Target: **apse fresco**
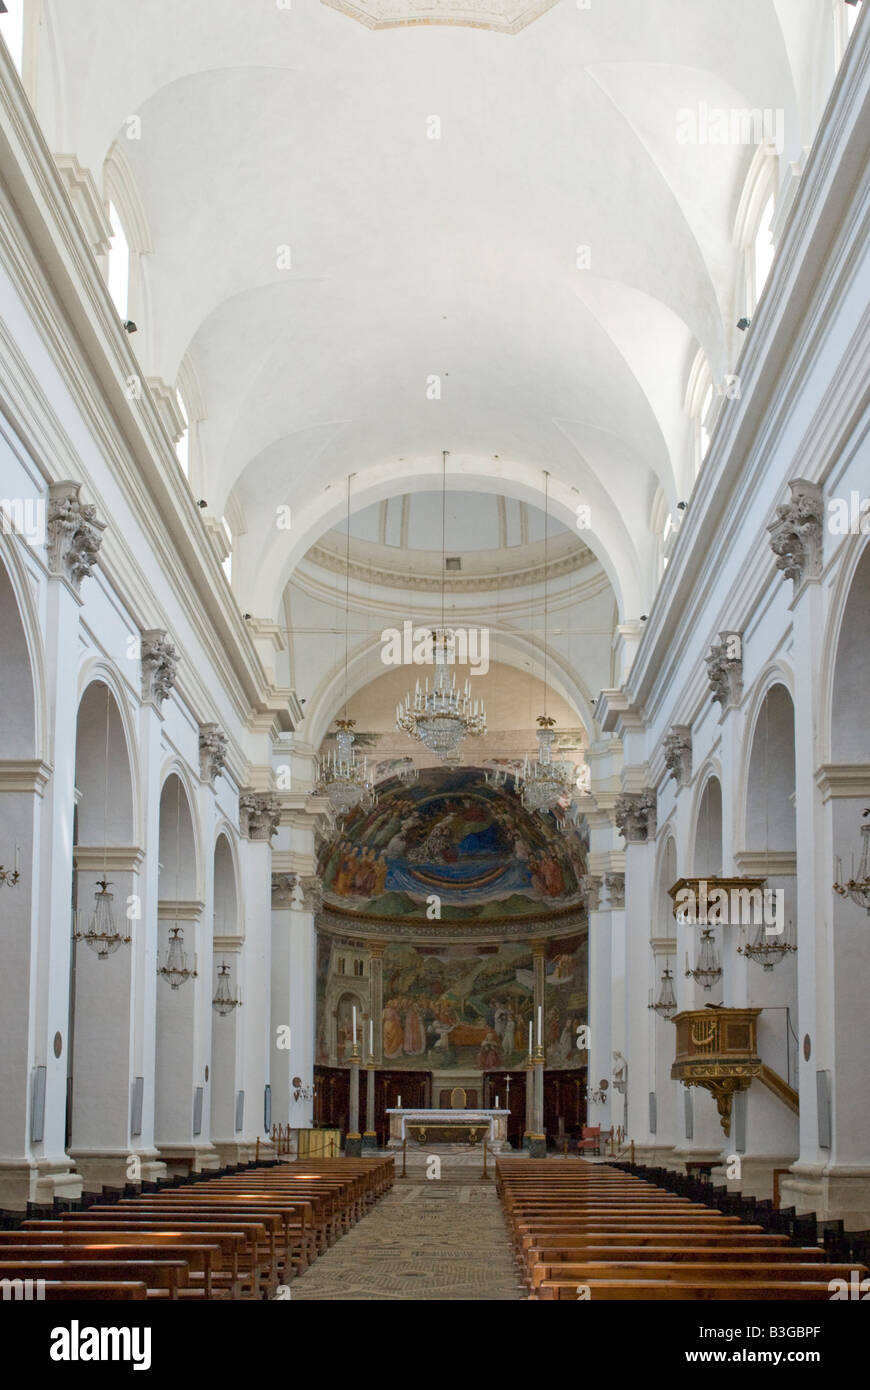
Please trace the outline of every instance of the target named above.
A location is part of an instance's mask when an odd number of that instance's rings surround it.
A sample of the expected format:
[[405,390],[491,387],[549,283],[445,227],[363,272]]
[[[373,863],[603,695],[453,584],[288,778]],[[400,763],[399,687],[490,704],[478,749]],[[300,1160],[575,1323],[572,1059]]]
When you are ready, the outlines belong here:
[[374,809],[353,811],[344,819],[338,838],[322,849],[319,864],[326,906],[342,912],[383,917],[418,917],[432,921],[440,911],[440,920],[540,916],[543,907],[551,911],[582,904],[581,882],[586,869],[585,843],[575,827],[563,833],[554,817],[529,814],[513,790],[488,786],[479,770],[425,770],[416,785],[386,784]]
[[[488,1071],[521,1065],[528,1056],[529,1025],[533,1020],[533,966],[531,948],[526,944],[427,946],[394,942],[386,947],[383,960],[383,1007],[381,1023],[384,1067],[392,1068]],[[548,1067],[568,1068],[582,1065],[585,1057],[577,1050],[577,1028],[587,1021],[587,937],[585,929],[575,936],[547,943],[543,1024]],[[345,969],[346,947],[333,946],[321,935],[318,956],[318,1064],[336,1064],[346,1060],[350,1038]],[[327,1015],[330,1008],[335,1012],[332,1029]]]

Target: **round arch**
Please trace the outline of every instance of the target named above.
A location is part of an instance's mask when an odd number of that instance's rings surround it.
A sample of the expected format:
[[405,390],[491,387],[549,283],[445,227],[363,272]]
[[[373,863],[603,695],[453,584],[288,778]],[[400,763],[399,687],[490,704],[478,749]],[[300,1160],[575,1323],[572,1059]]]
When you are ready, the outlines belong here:
[[690,867],[689,872],[692,876],[707,875],[711,877],[722,873],[722,790],[721,769],[717,761],[712,760],[701,769],[692,809],[689,848],[687,863]]
[[837,676],[837,666],[843,638],[851,619],[850,603],[856,592],[856,583],[861,585],[861,592],[866,593],[868,584],[867,571],[870,564],[870,537],[863,535],[843,537],[842,546],[844,559],[831,592],[831,600],[823,640],[821,658],[820,714],[813,759],[817,765],[838,761],[834,752],[833,727],[836,717],[834,695]]
[[201,900],[203,879],[202,833],[197,812],[197,804],[188,770],[174,758],[163,769],[160,782],[159,851],[160,873],[158,891],[158,898]]
[[47,760],[46,735],[48,713],[42,639],[37,611],[31,588],[17,552],[15,540],[0,527],[0,649],[4,654],[0,669],[0,702],[4,715],[0,728],[0,758],[12,760]]

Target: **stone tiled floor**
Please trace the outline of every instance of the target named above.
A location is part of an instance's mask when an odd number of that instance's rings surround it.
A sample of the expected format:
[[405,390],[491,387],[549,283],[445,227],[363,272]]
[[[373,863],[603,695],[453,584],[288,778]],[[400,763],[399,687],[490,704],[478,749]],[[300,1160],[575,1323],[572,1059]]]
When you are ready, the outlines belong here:
[[494,1182],[480,1180],[480,1164],[454,1163],[442,1159],[442,1178],[426,1180],[423,1164],[409,1162],[407,1179],[397,1179],[391,1192],[381,1199],[368,1215],[289,1286],[291,1301],[361,1300],[465,1301],[522,1300],[525,1295],[516,1273],[501,1205],[496,1195]]

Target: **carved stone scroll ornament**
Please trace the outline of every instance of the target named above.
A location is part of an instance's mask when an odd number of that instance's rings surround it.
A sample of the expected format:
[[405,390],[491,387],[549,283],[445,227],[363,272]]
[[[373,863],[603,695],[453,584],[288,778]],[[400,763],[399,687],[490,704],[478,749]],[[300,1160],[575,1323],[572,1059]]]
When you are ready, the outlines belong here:
[[270,793],[247,791],[242,793],[239,803],[240,827],[242,835],[253,841],[269,841],[277,833],[280,821],[281,807],[280,801]]
[[70,481],[62,481],[50,485],[46,526],[49,569],[52,575],[66,578],[78,594],[83,579],[90,576],[97,562],[103,533],[108,523],[98,521],[95,505],[82,503],[80,499],[80,484]]
[[627,843],[643,843],[654,838],[656,831],[657,803],[655,791],[648,788],[641,793],[624,793],[617,801],[614,810],[615,824]]
[[706,663],[713,701],[721,704],[724,710],[741,702],[743,685],[742,636],[736,632],[723,631],[719,634],[720,642],[712,644]]
[[822,568],[824,522],[824,499],[820,486],[803,479],[790,481],[791,500],[777,507],[775,520],[767,527],[770,537],[770,544],[776,558],[776,565],[783,573],[783,577],[793,579],[795,590],[807,578],[818,578]]
[[222,775],[227,761],[226,753],[228,740],[217,724],[211,723],[200,726],[199,739],[200,765],[200,773],[202,780],[213,784],[218,776]]
[[168,640],[168,633],[164,630],[147,630],[141,634],[141,665],[142,697],[143,701],[153,701],[159,705],[166,700],[174,687],[178,664],[178,658],[175,647]]
[[692,751],[691,730],[686,726],[674,725],[665,736],[663,743],[664,758],[669,775],[681,786],[687,785],[691,777],[692,759]]

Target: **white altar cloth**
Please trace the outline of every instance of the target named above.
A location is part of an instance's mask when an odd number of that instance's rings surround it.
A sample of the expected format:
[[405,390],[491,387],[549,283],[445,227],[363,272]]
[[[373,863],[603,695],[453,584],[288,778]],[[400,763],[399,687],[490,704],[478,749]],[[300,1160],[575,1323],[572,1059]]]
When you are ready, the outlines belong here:
[[505,1108],[485,1109],[463,1109],[389,1108],[386,1112],[389,1117],[390,1127],[389,1147],[399,1147],[407,1137],[407,1124],[428,1125],[434,1127],[456,1124],[468,1125],[477,1123],[489,1126],[488,1143],[495,1153],[507,1142],[507,1120],[510,1112]]

